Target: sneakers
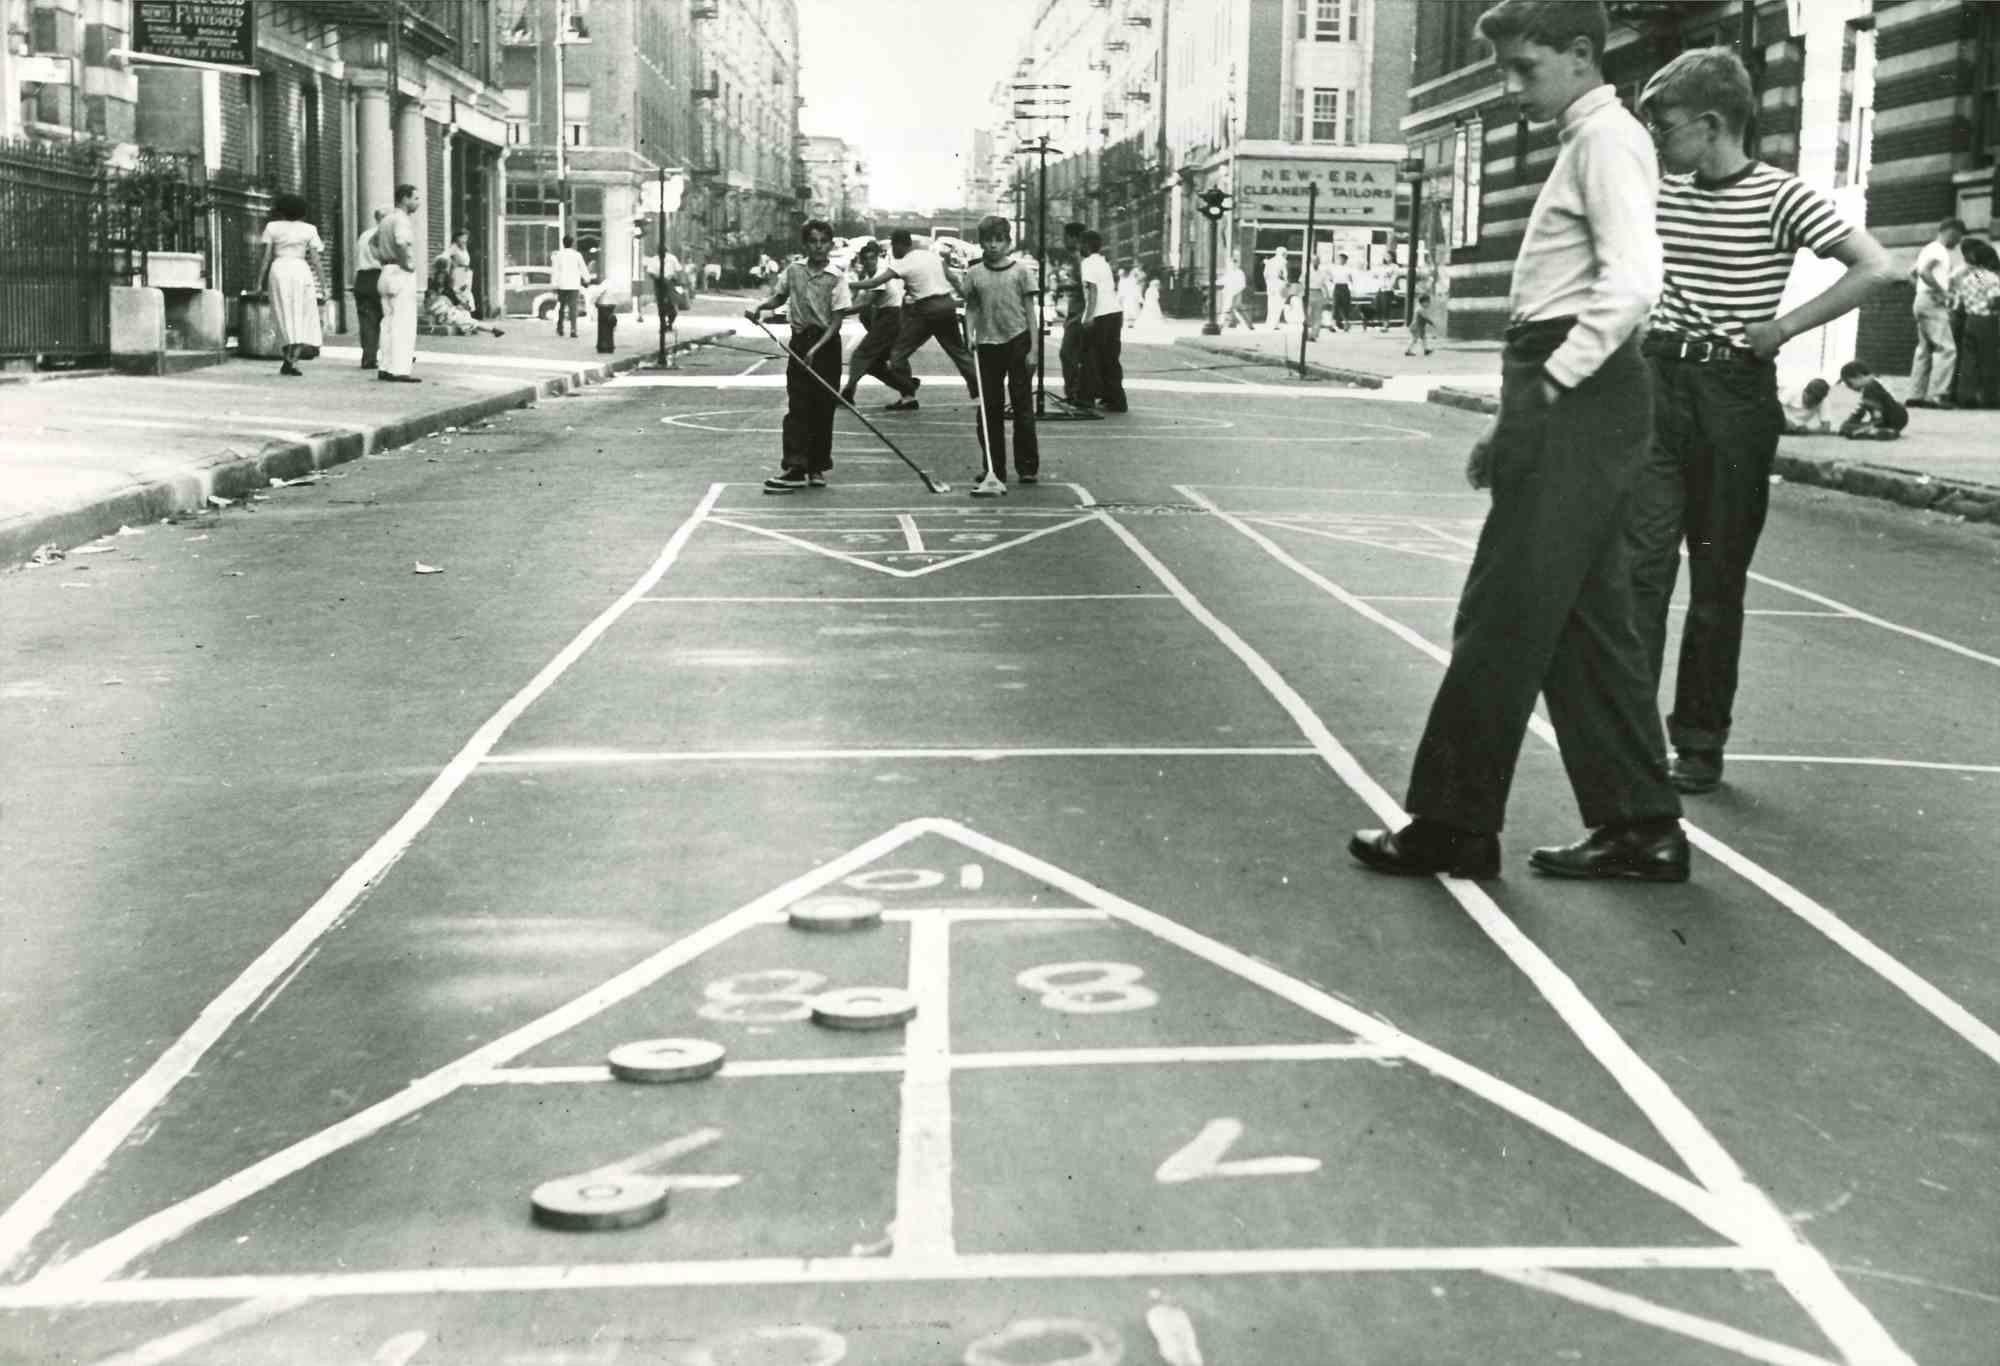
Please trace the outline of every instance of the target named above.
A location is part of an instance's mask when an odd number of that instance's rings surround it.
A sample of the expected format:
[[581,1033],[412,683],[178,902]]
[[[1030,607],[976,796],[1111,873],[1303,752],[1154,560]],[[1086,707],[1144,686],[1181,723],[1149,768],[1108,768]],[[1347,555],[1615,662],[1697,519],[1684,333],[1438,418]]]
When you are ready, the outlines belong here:
[[1016,477],[1019,483],[1025,485],[1033,485],[1039,482],[1037,474],[1027,473],[1021,473]]
[[811,486],[810,476],[803,470],[787,470],[763,481],[763,491],[768,494],[785,494],[805,489]]
[[896,401],[884,406],[883,411],[894,412],[916,411],[920,407],[918,400],[914,397],[900,398]]
[[820,471],[818,472],[808,472],[806,478],[808,486],[812,488],[823,488],[827,486],[826,472]]

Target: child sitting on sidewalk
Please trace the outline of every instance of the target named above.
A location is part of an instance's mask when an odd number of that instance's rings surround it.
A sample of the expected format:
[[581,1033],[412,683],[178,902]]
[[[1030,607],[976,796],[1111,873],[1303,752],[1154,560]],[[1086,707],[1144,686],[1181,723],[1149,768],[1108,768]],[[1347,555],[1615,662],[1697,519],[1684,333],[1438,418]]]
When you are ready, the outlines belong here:
[[1898,439],[1908,422],[1906,407],[1893,397],[1865,365],[1857,361],[1851,361],[1842,366],[1840,377],[1843,385],[1861,396],[1859,403],[1842,425],[1839,434],[1848,439],[1885,441]]
[[1815,377],[1807,382],[1800,391],[1780,397],[1785,417],[1785,433],[1793,435],[1812,435],[1831,434],[1832,428],[1831,418],[1826,411],[1826,402],[1831,389],[1825,380]]

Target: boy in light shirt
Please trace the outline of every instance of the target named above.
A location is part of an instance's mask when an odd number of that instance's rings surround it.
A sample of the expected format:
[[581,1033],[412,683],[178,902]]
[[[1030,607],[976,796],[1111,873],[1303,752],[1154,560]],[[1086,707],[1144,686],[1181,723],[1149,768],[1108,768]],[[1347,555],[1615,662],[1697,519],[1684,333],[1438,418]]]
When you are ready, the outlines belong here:
[[991,215],[981,221],[976,234],[984,255],[963,274],[962,286],[983,405],[979,426],[981,446],[988,449],[991,483],[975,489],[974,494],[1004,494],[1007,465],[1005,408],[1012,407],[1016,469],[1022,485],[1038,481],[1039,455],[1032,399],[1029,357],[1040,287],[1036,267],[1018,259],[1011,253],[1011,229],[1006,219]]
[[1812,378],[1796,393],[1781,396],[1781,403],[1784,413],[1786,434],[1799,435],[1832,434],[1832,423],[1825,406],[1831,388],[1823,378]]

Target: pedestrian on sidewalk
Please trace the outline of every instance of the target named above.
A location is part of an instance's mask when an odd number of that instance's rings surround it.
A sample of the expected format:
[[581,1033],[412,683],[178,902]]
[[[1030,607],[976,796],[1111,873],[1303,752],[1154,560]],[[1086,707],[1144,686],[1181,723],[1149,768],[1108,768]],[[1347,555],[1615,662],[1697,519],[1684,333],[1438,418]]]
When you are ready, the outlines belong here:
[[1329,280],[1333,301],[1333,325],[1340,331],[1348,331],[1356,311],[1353,292],[1355,274],[1347,254],[1339,253],[1329,272]]
[[1263,270],[1264,287],[1267,298],[1267,323],[1274,327],[1282,327],[1285,320],[1289,285],[1286,248],[1279,244],[1266,260]]
[[1951,307],[1964,315],[1962,342],[1957,359],[1956,402],[1959,407],[2000,408],[2000,311],[2000,254],[1983,238],[1967,237],[1960,248],[1966,265],[1951,279]]
[[1860,399],[1839,430],[1839,435],[1845,439],[1887,441],[1899,439],[1909,420],[1906,406],[1896,400],[1864,364],[1858,361],[1851,361],[1842,366],[1840,376],[1843,386],[1858,394]]
[[1957,354],[1950,323],[1949,282],[1955,266],[1951,255],[1965,235],[1965,224],[1953,216],[1940,221],[1935,238],[1921,250],[1909,275],[1915,287],[1913,314],[1918,335],[1906,401],[1910,408],[1949,408],[1955,406],[1952,394]]
[[1420,344],[1424,355],[1429,357],[1433,349],[1430,341],[1432,296],[1426,291],[1419,294],[1411,316],[1410,325],[1411,339],[1403,355],[1411,356]]
[[1799,390],[1779,396],[1785,420],[1784,432],[1789,435],[1830,435],[1833,429],[1830,415],[1826,412],[1826,403],[1830,393],[1830,386],[1823,378],[1814,377],[1806,382]]
[[1129,265],[1118,273],[1116,290],[1119,309],[1123,317],[1123,325],[1129,327],[1137,325],[1143,304],[1141,273],[1137,267]]
[[323,342],[320,312],[323,297],[318,280],[323,245],[315,227],[305,220],[310,208],[302,196],[286,192],[275,197],[272,216],[260,240],[261,250],[257,290],[267,296],[282,345],[281,376],[301,377],[296,360],[316,356]]
[[468,229],[460,228],[452,232],[444,253],[450,264],[448,283],[453,301],[460,307],[476,316],[479,312],[473,291],[474,275],[468,244]]
[[1161,280],[1156,276],[1145,278],[1141,303],[1141,320],[1148,324],[1159,324],[1163,319],[1161,296],[1162,289]]
[[[670,251],[662,250],[645,257],[644,269],[648,282],[648,288],[659,314],[665,317],[669,331],[676,327],[681,304],[679,293],[682,288],[683,266],[678,257]],[[635,300],[635,321],[644,322],[644,300],[641,296]]]
[[1083,359],[1087,342],[1086,296],[1082,280],[1082,239],[1087,227],[1083,222],[1073,221],[1065,223],[1063,230],[1064,261],[1060,304],[1064,325],[1059,357],[1063,386],[1062,401],[1069,407],[1082,406],[1087,400],[1086,377],[1083,371]]
[[891,234],[891,249],[894,259],[861,283],[861,288],[876,289],[895,279],[903,280],[905,292],[899,335],[889,361],[891,370],[906,370],[911,356],[928,340],[935,340],[960,374],[971,397],[977,398],[971,353],[963,346],[954,294],[955,282],[953,274],[935,250],[915,247],[910,231],[898,228]]
[[376,253],[376,236],[384,215],[384,210],[375,209],[370,227],[357,238],[353,253],[354,265],[353,287],[361,353],[360,368],[373,370],[377,367],[383,315],[379,286],[381,262]]
[[[920,382],[913,375],[906,360],[898,370],[889,361],[901,332],[906,283],[899,277],[892,276],[883,285],[864,291],[857,286],[853,288],[866,334],[850,358],[847,383],[841,392],[850,404],[854,402],[859,383],[863,377],[873,377],[897,393],[896,399],[885,406],[885,411],[913,411],[919,408],[916,392]],[[876,275],[883,250],[878,242],[869,240],[857,252],[855,262],[857,280],[864,281]]]
[[1021,484],[1034,484],[1039,478],[1039,452],[1031,388],[1032,323],[1040,290],[1037,267],[1018,259],[1011,251],[1011,227],[1006,219],[990,215],[979,222],[976,235],[984,255],[963,274],[967,327],[974,348],[984,412],[976,417],[981,447],[987,452],[990,473],[1004,484],[1008,475],[1006,417],[1012,416],[1015,466]]
[[804,262],[791,264],[781,273],[771,294],[744,313],[752,322],[760,322],[762,314],[786,304],[791,328],[786,376],[787,408],[781,427],[781,472],[763,483],[766,494],[784,494],[823,486],[832,467],[831,450],[841,364],[839,333],[842,318],[853,309],[847,277],[830,267],[833,232],[830,223],[814,218],[803,225],[800,233],[806,249]]
[[1375,311],[1382,331],[1385,335],[1398,323],[1396,297],[1397,270],[1392,259],[1377,270],[1372,278],[1375,292]]
[[[1664,284],[1643,348],[1655,381],[1654,441],[1634,488],[1628,528],[1640,634],[1654,680],[1662,676],[1670,603],[1685,545],[1690,591],[1667,730],[1674,752],[1669,778],[1682,794],[1707,793],[1720,785],[1738,680],[1748,575],[1767,512],[1771,474],[1785,422],[1773,363],[1783,343],[1845,315],[1895,276],[1886,253],[1867,232],[1844,222],[1832,204],[1793,174],[1748,157],[1742,134],[1757,104],[1749,73],[1732,49],[1714,46],[1685,52],[1662,67],[1643,88],[1638,104],[1666,173],[1659,195],[1657,224],[1664,254]],[[1777,311],[1800,249],[1841,262],[1845,271],[1829,288],[1780,317]]]
[[1087,332],[1082,359],[1086,403],[1094,402],[1108,413],[1125,413],[1128,408],[1121,362],[1123,316],[1116,295],[1116,286],[1110,265],[1102,252],[1103,238],[1096,230],[1085,230],[1081,242]]
[[572,235],[564,235],[561,247],[551,255],[552,286],[557,295],[556,335],[561,338],[566,320],[571,338],[575,339],[579,336],[577,323],[582,292],[591,281],[592,275],[588,261],[576,248],[576,238]]
[[420,302],[413,216],[420,199],[414,184],[398,184],[394,210],[384,217],[376,232],[376,254],[382,265],[378,284],[383,314],[378,380],[411,383],[422,382],[412,374]]
[[1667,780],[1660,721],[1640,640],[1623,528],[1628,492],[1650,442],[1651,384],[1636,339],[1662,284],[1654,205],[1659,172],[1650,139],[1601,74],[1609,21],[1602,0],[1501,0],[1477,21],[1509,91],[1530,120],[1560,123],[1557,158],[1536,199],[1513,269],[1500,412],[1467,460],[1469,482],[1492,490],[1492,501],[1457,610],[1452,655],[1417,752],[1405,805],[1415,819],[1398,831],[1357,831],[1348,848],[1360,863],[1384,873],[1488,878],[1499,874],[1499,833],[1521,745],[1539,693],[1545,697],[1571,785],[1590,833],[1573,844],[1534,850],[1531,866],[1555,876],[1680,881],[1690,873],[1678,795]]
[[1255,329],[1244,309],[1243,297],[1247,284],[1247,278],[1240,263],[1232,257],[1224,269],[1219,287],[1221,297],[1218,302],[1217,316],[1226,320],[1226,326],[1232,329],[1240,324],[1249,330]]

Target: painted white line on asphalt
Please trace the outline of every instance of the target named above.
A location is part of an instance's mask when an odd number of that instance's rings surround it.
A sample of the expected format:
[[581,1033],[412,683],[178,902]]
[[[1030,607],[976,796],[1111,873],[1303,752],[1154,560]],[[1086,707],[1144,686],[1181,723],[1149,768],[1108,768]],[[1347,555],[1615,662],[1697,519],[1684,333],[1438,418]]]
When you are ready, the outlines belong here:
[[901,1085],[896,1194],[891,1261],[929,1262],[954,1256],[952,1109],[950,1081],[950,921],[937,917],[926,917],[910,922],[908,989],[917,1002],[917,1014],[905,1027],[904,1050],[905,1069]]
[[977,550],[951,553],[948,558],[913,568],[875,563],[864,556],[870,552],[854,553],[819,544],[777,529],[723,515],[715,515],[710,520],[716,524],[779,541],[828,558],[853,564],[885,575],[907,579],[919,577],[1017,548],[1028,543],[1074,527],[1093,523],[1096,519],[1088,515],[1077,516],[1028,532],[1013,539]]
[[140,1221],[78,1255],[43,1271],[31,1284],[78,1286],[112,1277],[132,1261],[290,1175],[418,1111],[534,1047],[590,1019],[797,899],[841,879],[914,839],[930,826],[925,820],[910,820],[694,931],[575,999],[413,1082],[400,1091]]
[[[1683,825],[1692,844],[1755,886],[1879,976],[1993,1062],[2000,1063],[2000,1034],[1940,989],[1860,933],[1825,906],[1684,817]],[[1367,619],[1383,627],[1441,664],[1449,665],[1450,653],[1294,558],[1261,533],[1187,486],[1176,486],[1185,495],[1206,505],[1283,565]],[[1528,724],[1535,735],[1551,747],[1560,749],[1553,729],[1541,716],[1533,716]]]
[[[715,1074],[713,1079],[732,1080],[893,1073],[901,1073],[906,1060],[900,1055],[732,1061]],[[597,1084],[617,1081],[607,1065],[575,1065],[563,1066],[500,1068],[466,1078],[464,1086]]]
[[1077,496],[1079,506],[1089,507],[1096,506],[1097,501],[1092,493],[1084,485],[1071,483],[1066,486],[1071,488]]
[[[1216,371],[1223,379],[1232,381],[1238,385],[1255,389],[1257,386],[1251,381],[1220,371]],[[1198,372],[1204,372],[1207,368],[1193,361],[1184,360],[1180,363],[1187,369]]]
[[[1866,1307],[1837,1277],[1822,1254],[1805,1240],[1764,1192],[1753,1184],[1695,1114],[1623,1038],[1581,988],[1474,883],[1442,876],[1440,882],[1547,1000],[1569,1028],[1634,1101],[1709,1192],[1721,1198],[1747,1242],[1770,1253],[1774,1273],[1823,1331],[1855,1361],[1915,1366]],[[1322,750],[1329,764],[1387,825],[1399,827],[1408,815],[1349,755],[1291,685],[1258,653],[1181,587],[1178,595],[1258,677]],[[1175,489],[1201,504],[1285,565],[1368,619],[1379,622],[1436,658],[1446,653],[1309,568],[1264,535],[1186,485]],[[1125,527],[1106,519],[1172,592],[1179,581]],[[1553,738],[1544,725],[1537,732]],[[1691,840],[1700,833],[1688,826]]]
[[1808,765],[1838,765],[1911,769],[1931,771],[2000,774],[2000,764],[1986,764],[1871,757],[1739,753],[1731,750],[1726,758],[1729,763],[1774,763]]
[[1486,1274],[1697,1341],[1770,1366],[1840,1366],[1824,1357],[1743,1331],[1725,1323],[1672,1308],[1574,1276],[1541,1268],[1488,1268]]
[[[1476,499],[1483,504],[1489,500],[1489,495],[1482,491],[1454,491],[1381,489],[1287,485],[1239,484],[1203,484],[1198,487],[1220,490],[1235,490],[1317,495],[1407,498],[1445,498]],[[1268,511],[1253,510],[1238,515],[1283,515],[1279,510]]]
[[203,1009],[196,1021],[73,1142],[0,1217],[0,1272],[16,1265],[32,1241],[197,1064],[222,1034],[260,999],[324,935],[347,915],[361,896],[390,869],[497,744],[510,725],[640,599],[656,587],[722,494],[723,484],[712,484],[648,569],[479,728],[411,806],[288,928]]
[[905,549],[914,552],[923,552],[925,548],[920,532],[912,515],[907,513],[898,515],[897,521],[905,537]]
[[139,1278],[66,1285],[41,1280],[0,1288],[0,1310],[178,1302],[284,1295],[323,1299],[363,1297],[739,1286],[1107,1279],[1466,1271],[1541,1268],[1584,1270],[1770,1270],[1767,1259],[1736,1246],[1562,1246],[1389,1247],[1198,1250],[1106,1253],[974,1254],[926,1262],[877,1257],[779,1258],[432,1268],[375,1272]]
[[[1455,595],[1414,595],[1358,594],[1357,601],[1377,603],[1456,604],[1460,599]],[[1854,618],[1848,613],[1833,611],[1793,609],[1752,609],[1745,609],[1745,616],[1818,618],[1849,620]],[[1303,530],[1294,524],[1255,518],[1245,518],[1257,524]],[[1684,613],[1687,609],[1687,603],[1670,604],[1670,611]]]
[[1077,907],[976,907],[940,907],[888,910],[883,912],[883,919],[888,922],[908,921],[928,916],[936,916],[955,923],[1045,921],[1102,921],[1111,918],[1102,909]]
[[155,1366],[180,1359],[189,1353],[210,1345],[240,1330],[274,1318],[308,1302],[307,1296],[264,1296],[246,1301],[132,1349],[97,1360],[92,1366]]
[[1816,592],[1753,571],[1748,575],[1753,580],[1809,600],[1880,628],[1909,637],[1990,666],[2000,667],[2000,657],[1993,656],[1931,633],[1897,623]]
[[890,594],[853,596],[748,596],[654,595],[642,600],[650,603],[824,605],[860,605],[882,606],[987,603],[1022,603],[1096,601],[1168,600],[1171,595],[1154,593],[1099,594],[937,595],[919,596],[901,596]]
[[[698,384],[704,387],[753,387],[735,385],[719,377],[713,380],[700,380],[690,377],[646,376],[626,376],[620,382],[627,387],[692,387]],[[739,380],[750,377],[771,358],[760,358],[739,372],[735,378]],[[781,387],[785,382],[785,376],[762,376],[757,387]]]
[[1457,565],[1469,563],[1469,556],[1461,550],[1448,550],[1417,544],[1404,543],[1388,544],[1377,538],[1336,532],[1320,527],[1254,517],[1244,519],[1260,525],[1288,530],[1326,540],[1430,558]]
[[965,760],[982,763],[1015,758],[1127,758],[1298,757],[1318,754],[1311,746],[1145,746],[995,747],[872,749],[790,749],[707,751],[640,751],[564,748],[513,751],[485,758],[486,766],[575,766],[674,763],[708,763],[909,760]]

